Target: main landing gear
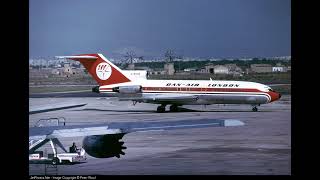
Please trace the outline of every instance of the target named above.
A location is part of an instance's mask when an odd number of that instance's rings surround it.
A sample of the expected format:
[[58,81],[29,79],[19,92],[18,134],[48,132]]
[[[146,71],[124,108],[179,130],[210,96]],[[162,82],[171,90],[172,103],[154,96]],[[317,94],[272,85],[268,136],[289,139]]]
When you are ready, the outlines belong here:
[[[157,107],[157,112],[161,113],[165,112],[165,109],[166,105],[161,105]],[[179,110],[177,105],[171,105],[170,108],[170,112],[178,112],[178,110]]]
[[157,107],[157,111],[158,113],[162,113],[166,111],[165,110],[166,105],[161,105]]
[[178,106],[176,105],[171,105],[170,107],[170,111],[173,112],[177,112],[178,110]]

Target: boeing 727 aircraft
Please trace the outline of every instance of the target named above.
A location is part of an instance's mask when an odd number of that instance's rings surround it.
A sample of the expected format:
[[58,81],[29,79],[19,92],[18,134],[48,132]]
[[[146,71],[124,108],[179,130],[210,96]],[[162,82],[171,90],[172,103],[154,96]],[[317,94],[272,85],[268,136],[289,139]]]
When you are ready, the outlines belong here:
[[92,90],[99,93],[105,93],[111,95],[117,95],[120,100],[130,100],[135,103],[140,102],[158,104],[157,112],[165,112],[166,105],[170,105],[170,111],[178,111],[178,106],[190,104],[197,105],[222,104],[248,104],[253,106],[252,111],[258,111],[257,106],[275,101],[280,99],[281,95],[268,86],[260,83],[241,81],[226,81],[204,80],[151,80],[140,78],[133,78],[116,66],[101,54],[80,54],[82,55],[68,56],[57,56],[57,58],[65,58],[78,61],[83,65],[97,82],[100,85]]

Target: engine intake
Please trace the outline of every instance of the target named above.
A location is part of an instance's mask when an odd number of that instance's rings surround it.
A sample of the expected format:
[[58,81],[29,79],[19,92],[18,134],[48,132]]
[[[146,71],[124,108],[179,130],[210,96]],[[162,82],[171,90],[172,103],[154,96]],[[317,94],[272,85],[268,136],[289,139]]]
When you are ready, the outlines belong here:
[[142,86],[136,85],[132,86],[123,86],[115,87],[112,89],[114,93],[115,92],[126,94],[132,94],[141,93],[142,91]]
[[120,158],[120,154],[125,156],[125,154],[122,150],[127,148],[123,146],[124,142],[123,141],[119,141],[125,134],[126,133],[122,133],[120,134],[99,135],[92,136],[88,136],[83,139],[83,148],[85,149],[86,153],[93,157],[100,158],[108,158],[115,157]]

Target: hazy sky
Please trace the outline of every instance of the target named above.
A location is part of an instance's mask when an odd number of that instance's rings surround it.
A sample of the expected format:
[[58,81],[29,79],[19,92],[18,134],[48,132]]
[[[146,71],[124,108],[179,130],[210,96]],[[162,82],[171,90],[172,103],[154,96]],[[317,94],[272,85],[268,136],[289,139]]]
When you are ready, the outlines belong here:
[[108,57],[116,57],[128,50],[134,50],[137,55],[148,57],[153,56],[162,56],[167,49],[173,49],[179,54],[189,57],[216,57],[221,58],[286,56],[291,54],[291,0],[286,0],[29,0],[29,56],[32,58],[61,55],[72,55],[86,53],[101,53]]

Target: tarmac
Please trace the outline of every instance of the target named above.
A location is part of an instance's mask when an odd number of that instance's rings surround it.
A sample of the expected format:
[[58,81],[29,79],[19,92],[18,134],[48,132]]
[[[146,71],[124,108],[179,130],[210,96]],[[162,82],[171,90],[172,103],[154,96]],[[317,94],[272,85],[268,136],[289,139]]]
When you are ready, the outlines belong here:
[[[59,165],[56,172],[50,172],[60,175],[291,175],[291,96],[283,95],[280,100],[269,104],[258,106],[259,112],[251,112],[251,105],[209,105],[205,106],[187,105],[183,106],[182,112],[176,112],[156,113],[156,105],[152,104],[138,103],[134,106],[130,101],[119,101],[115,98],[95,97],[29,98],[29,106],[33,107],[59,103],[87,103],[87,106],[29,115],[29,127],[34,126],[39,119],[63,117],[66,119],[66,125],[95,124],[114,122],[140,122],[153,120],[158,121],[174,121],[182,118],[191,120],[208,118],[241,120],[246,125],[235,127],[213,127],[162,131],[136,132],[127,134],[122,138],[127,148],[124,156],[104,159],[93,158],[88,156],[87,163],[71,165]],[[40,175],[51,174],[45,171],[45,164],[29,164],[29,175]],[[73,141],[81,147],[83,138],[66,138],[60,140],[65,147],[71,146]],[[42,150],[50,152],[50,145],[45,145]]]

